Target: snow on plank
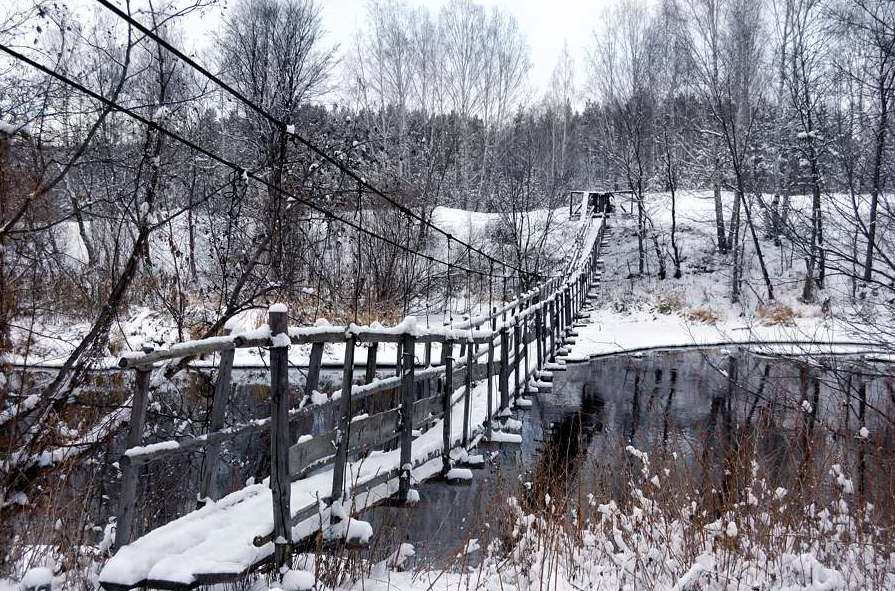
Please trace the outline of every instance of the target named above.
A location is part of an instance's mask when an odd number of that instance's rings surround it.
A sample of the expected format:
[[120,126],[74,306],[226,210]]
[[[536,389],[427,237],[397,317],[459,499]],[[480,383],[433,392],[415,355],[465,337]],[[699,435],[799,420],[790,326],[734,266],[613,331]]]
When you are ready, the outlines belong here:
[[[266,483],[250,485],[200,509],[156,529],[122,548],[108,561],[100,574],[100,583],[108,590],[128,589],[144,585],[164,589],[184,589],[231,579],[268,560],[273,554],[273,543],[255,546],[254,539],[268,537],[273,528],[271,492]],[[329,495],[332,483],[332,467],[291,484],[291,505],[294,515],[311,510],[313,515],[293,527],[293,539],[297,541],[314,534],[322,521],[328,523],[329,509],[316,510],[318,499]],[[437,475],[441,468],[442,431],[440,421],[413,441],[414,479],[420,481]],[[363,461],[349,464],[350,474],[346,481],[361,486],[399,468],[400,449],[387,452],[375,452]],[[378,503],[397,492],[397,477],[353,497],[355,510]],[[470,399],[471,416],[475,425],[480,425],[487,415],[487,381],[482,381],[473,388]],[[456,444],[462,439],[463,405],[458,403],[452,410],[452,441]]]

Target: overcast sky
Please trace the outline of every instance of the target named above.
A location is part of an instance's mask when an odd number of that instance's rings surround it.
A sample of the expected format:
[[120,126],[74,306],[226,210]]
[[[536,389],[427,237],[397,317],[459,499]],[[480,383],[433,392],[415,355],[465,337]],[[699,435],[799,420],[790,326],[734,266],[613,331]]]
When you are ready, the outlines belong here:
[[[532,67],[529,78],[532,92],[539,98],[544,93],[564,42],[567,42],[576,64],[576,87],[581,89],[586,81],[587,71],[585,60],[594,30],[599,29],[602,14],[610,0],[475,0],[486,7],[496,6],[514,15],[529,44]],[[328,34],[328,43],[338,43],[343,53],[355,44],[355,34],[363,24],[367,13],[367,0],[316,0],[322,11],[323,24]],[[207,10],[204,15],[191,18],[183,27],[189,31],[186,41],[194,43],[196,48],[209,38],[209,33],[215,30],[225,8],[217,7]],[[434,17],[449,0],[406,0],[409,5],[427,7]],[[69,0],[82,6],[93,4],[90,0]]]
[[[577,73],[576,86],[581,87],[586,71],[584,57],[594,31],[609,0],[477,0],[480,5],[499,7],[514,15],[527,38],[531,51],[532,70],[529,77],[535,91],[542,93],[546,87],[564,42],[568,42],[570,52],[575,57]],[[325,27],[331,32],[332,40],[339,43],[343,49],[353,44],[354,33],[363,22],[366,14],[366,0],[318,0],[322,7]],[[449,0],[406,0],[409,5],[427,7],[434,16]]]
[[[602,14],[610,0],[474,0],[487,7],[496,6],[514,15],[529,44],[532,67],[529,80],[532,92],[538,97],[543,95],[564,42],[567,42],[576,64],[576,87],[580,89],[585,84],[587,72],[585,60],[594,30],[599,29]],[[328,42],[340,44],[342,52],[350,49],[355,41],[355,34],[363,24],[367,10],[367,0],[316,0],[322,9],[323,22],[329,36]],[[195,13],[181,24],[184,34],[184,49],[190,51],[203,50],[209,46],[212,32],[216,30],[228,3],[224,0],[221,4],[208,8],[200,14]],[[92,0],[63,0],[62,4],[73,8],[77,14],[90,18],[94,10],[100,13],[106,10]],[[405,0],[409,5],[427,7],[434,16],[449,0]],[[32,0],[12,0],[12,7],[30,5]],[[9,0],[0,0],[1,7]]]

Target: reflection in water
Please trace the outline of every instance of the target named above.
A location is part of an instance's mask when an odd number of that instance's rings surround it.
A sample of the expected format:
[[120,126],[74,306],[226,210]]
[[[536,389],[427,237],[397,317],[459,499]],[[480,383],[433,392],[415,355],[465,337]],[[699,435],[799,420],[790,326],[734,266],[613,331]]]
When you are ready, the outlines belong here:
[[527,513],[542,508],[547,494],[552,498],[562,498],[569,494],[568,485],[576,483],[580,468],[587,457],[586,451],[594,436],[603,429],[603,415],[604,401],[590,384],[583,384],[579,407],[573,407],[553,421],[546,430],[544,441],[532,467],[529,472],[531,486],[527,488],[528,493],[525,497]]
[[[683,467],[681,475],[671,475],[697,492],[694,500],[710,520],[744,500],[744,486],[758,466],[769,483],[786,488],[794,496],[813,489],[835,461],[853,476],[860,499],[876,504],[877,512],[892,518],[894,488],[891,420],[893,401],[889,365],[866,365],[847,359],[806,362],[741,353],[735,354],[691,352],[657,353],[640,357],[615,357],[572,366],[555,376],[554,392],[536,397],[534,409],[524,414],[522,446],[502,446],[488,472],[477,472],[472,483],[461,488],[436,482],[421,485],[422,502],[415,511],[375,508],[368,516],[380,536],[416,544],[419,556],[441,567],[452,561],[468,539],[504,535],[490,530],[499,512],[507,511],[506,498],[515,495],[526,510],[543,509],[546,497],[584,499],[589,493],[600,499],[618,498],[640,474],[640,461],[624,449],[629,445],[647,452],[654,463],[679,459]],[[868,439],[861,437],[861,427],[868,429]]]

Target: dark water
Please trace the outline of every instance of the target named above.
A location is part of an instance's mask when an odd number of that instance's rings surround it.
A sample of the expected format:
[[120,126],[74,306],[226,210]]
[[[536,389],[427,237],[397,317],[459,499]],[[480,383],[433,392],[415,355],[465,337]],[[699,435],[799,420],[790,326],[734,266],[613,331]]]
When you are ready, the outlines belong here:
[[[367,513],[384,545],[406,542],[415,545],[419,561],[439,567],[476,560],[475,556],[459,558],[470,537],[484,541],[502,535],[494,528],[508,508],[507,497],[516,497],[527,511],[542,508],[545,494],[582,499],[592,493],[602,502],[618,496],[638,474],[641,467],[625,449],[629,445],[648,453],[653,460],[678,458],[693,486],[702,491],[701,505],[710,512],[737,502],[737,483],[745,481],[755,458],[770,482],[791,489],[809,486],[835,457],[854,481],[859,497],[880,507],[891,506],[895,491],[892,418],[895,414],[895,384],[888,365],[864,365],[853,359],[832,359],[810,362],[713,351],[658,353],[637,357],[613,357],[575,365],[555,374],[553,392],[535,397],[533,408],[515,415],[523,420],[522,445],[483,446],[496,455],[484,470],[476,471],[471,484],[458,486],[436,481],[419,485],[421,501],[415,510],[381,507]],[[862,425],[870,432],[866,440],[858,435]]]
[[[755,458],[774,481],[786,487],[810,486],[812,476],[834,457],[844,465],[862,499],[886,508],[895,504],[895,459],[892,427],[895,414],[895,380],[888,365],[863,364],[854,359],[803,361],[717,351],[658,353],[637,357],[618,356],[576,365],[555,374],[553,392],[533,397],[534,407],[514,414],[522,423],[522,445],[481,445],[480,451],[491,458],[469,484],[451,485],[435,481],[417,485],[422,501],[414,508],[378,507],[365,514],[376,532],[372,552],[375,557],[392,552],[400,541],[415,545],[419,563],[445,566],[453,562],[471,537],[485,540],[501,536],[496,524],[507,522],[508,496],[516,497],[527,510],[535,510],[544,503],[544,495],[611,498],[623,491],[640,467],[624,449],[630,444],[657,459],[677,454],[705,495],[701,502],[711,511],[735,500],[737,483]],[[68,471],[68,486],[38,479],[26,489],[36,511],[73,523],[86,534],[81,542],[95,545],[108,518],[115,513],[119,473],[112,465],[124,450],[121,435]],[[155,527],[183,515],[194,507],[203,454],[198,453],[150,463],[140,479],[141,509],[137,531]],[[205,433],[213,376],[197,373],[155,389],[146,424],[151,426],[147,442]],[[269,473],[268,440],[264,434],[240,437],[224,445],[216,483],[223,494],[240,488],[250,478],[261,479]],[[262,370],[235,370],[227,421],[229,425],[269,415],[269,374]],[[82,393],[84,403],[121,401],[129,389],[127,378],[115,378]],[[296,426],[296,433],[319,433],[331,427],[335,417],[321,413]],[[0,538],[22,533],[21,515],[0,526]],[[333,390],[342,375],[332,370],[321,375],[321,390]],[[293,399],[300,400],[303,372],[293,369],[290,378]],[[35,540],[54,536],[51,528],[33,533]],[[869,431],[867,440],[858,437],[862,425]]]

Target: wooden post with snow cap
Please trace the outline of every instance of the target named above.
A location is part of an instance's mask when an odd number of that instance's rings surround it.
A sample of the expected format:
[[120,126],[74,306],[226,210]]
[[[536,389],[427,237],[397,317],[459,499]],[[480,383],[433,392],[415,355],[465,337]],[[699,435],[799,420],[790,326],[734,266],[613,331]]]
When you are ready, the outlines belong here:
[[[351,420],[352,390],[352,382],[356,336],[350,333],[346,338],[340,398],[340,417],[337,437],[331,496],[333,503],[340,502],[343,496],[344,480],[348,454]],[[337,517],[333,516],[333,521],[337,521]]]
[[577,319],[577,316],[580,311],[581,305],[582,283],[583,275],[576,278],[575,283],[575,293],[574,291],[575,298],[573,319]]
[[411,487],[411,474],[413,462],[412,451],[414,413],[415,357],[415,337],[411,334],[403,334],[402,339],[402,349],[404,353],[404,358],[402,363],[401,386],[400,462],[399,499],[407,502],[409,491]]
[[567,328],[566,301],[566,288],[563,284],[559,290],[557,296],[557,314],[558,318],[557,327],[557,347],[558,349],[562,347],[564,342],[565,329]]
[[590,287],[592,282],[592,268],[588,265],[585,273],[582,279],[582,286],[583,286],[581,302],[582,307],[586,307],[588,300],[588,295],[590,291]]
[[488,343],[487,370],[487,408],[485,428],[485,434],[486,438],[490,439],[492,430],[492,422],[491,418],[494,411],[493,401],[494,389],[493,377],[495,376],[494,367],[494,354],[495,350],[494,335],[496,331],[497,321],[497,307],[492,305],[490,317],[490,326],[492,333]]
[[[224,424],[225,412],[228,400],[235,349],[224,349],[221,353],[207,432],[211,433],[221,430]],[[216,475],[220,456],[220,442],[210,442],[206,448],[202,470],[199,493],[197,503],[197,508],[203,507],[208,499],[215,500],[221,497],[214,484],[214,479]],[[228,335],[231,331],[225,327],[224,336]]]
[[288,313],[285,304],[274,304],[269,309],[268,323],[272,342],[270,353],[271,385],[271,421],[270,446],[271,470],[269,484],[272,493],[275,565],[279,569],[288,565],[291,555],[291,481],[289,473],[289,449],[290,445],[289,426],[288,353],[290,341],[288,335]]
[[451,403],[453,391],[453,340],[447,338],[442,345],[442,363],[445,368],[442,397],[443,428],[442,471],[445,476],[451,468],[450,455],[450,451],[452,443],[452,408]]
[[[136,499],[137,473],[142,467],[129,463],[123,463],[121,469],[122,473],[119,509],[116,525],[115,548],[120,548],[131,541],[131,531],[134,518]],[[148,392],[151,374],[151,367],[142,367],[137,369],[134,392],[132,400],[128,432],[125,445],[127,449],[138,446],[142,443],[148,399]],[[152,348],[144,348],[144,353],[152,352]]]

